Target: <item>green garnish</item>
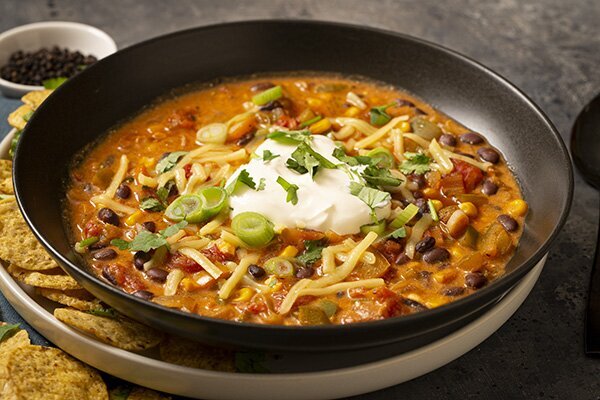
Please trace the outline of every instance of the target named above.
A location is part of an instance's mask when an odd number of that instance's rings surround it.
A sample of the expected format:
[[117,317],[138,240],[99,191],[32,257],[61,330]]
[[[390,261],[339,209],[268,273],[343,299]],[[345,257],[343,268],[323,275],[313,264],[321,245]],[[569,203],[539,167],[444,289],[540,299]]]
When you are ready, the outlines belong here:
[[266,162],[274,159],[280,156],[275,154],[274,154],[269,150],[264,150],[263,153],[262,159]]
[[169,194],[171,190],[171,188],[174,184],[173,181],[169,181],[164,185],[166,186],[161,187],[157,190],[156,194],[159,200],[164,204],[166,204],[168,199]]
[[289,145],[298,144],[310,141],[311,137],[310,131],[306,130],[302,130],[300,131],[276,131],[271,133],[267,135],[267,139],[268,138],[280,143]]
[[156,233],[152,233],[147,230],[140,231],[131,242],[121,239],[113,239],[110,243],[121,250],[140,251],[148,252],[152,249],[157,249],[163,246],[168,246],[167,238],[173,235],[186,226],[189,223],[186,221],[182,221]]
[[195,194],[182,195],[172,202],[167,209],[165,213],[166,217],[174,221],[180,221],[184,220],[191,223],[198,223],[203,222],[215,216],[224,208],[227,203],[227,193],[223,188],[217,187],[208,187]]
[[297,204],[298,200],[297,192],[299,188],[297,185],[293,184],[290,183],[283,178],[284,177],[279,176],[276,181],[285,190],[287,194],[286,198],[286,202],[289,202],[295,205]]
[[349,187],[351,194],[357,197],[366,204],[370,207],[373,220],[377,223],[377,216],[376,218],[375,208],[380,204],[391,200],[391,195],[388,193],[383,191],[368,187],[359,183],[355,182],[351,182]]
[[302,254],[296,257],[297,260],[306,265],[310,265],[322,258],[322,251],[325,247],[324,242],[321,238],[320,240],[308,240],[304,241],[305,250]]
[[301,143],[295,151],[291,154],[291,158],[286,161],[286,166],[290,169],[302,174],[306,173],[310,173],[311,177],[314,177],[318,171],[319,167],[330,169],[335,169],[337,166],[313,149],[306,143]]
[[258,185],[256,189],[256,191],[260,191],[264,190],[266,184],[266,180],[265,178],[261,178]]
[[45,89],[49,89],[52,90],[56,89],[65,82],[69,78],[63,77],[55,77],[57,78],[53,78],[45,80],[42,83]]
[[114,309],[110,308],[96,308],[98,309],[94,309],[86,311],[88,314],[92,314],[93,315],[112,319],[116,319],[118,316],[117,312]]
[[29,111],[29,112],[23,115],[22,117],[25,122],[28,122],[29,120],[33,115],[34,111]]
[[378,147],[366,153],[366,156],[372,158],[375,165],[385,168],[390,168],[394,167],[395,163],[394,157],[390,151],[386,148],[382,147]]
[[158,199],[153,197],[146,197],[140,201],[140,206],[139,204],[140,209],[147,211],[152,211],[156,212],[163,211],[165,208],[164,204]]
[[338,147],[333,151],[332,155],[339,160],[351,166],[366,165],[370,165],[373,161],[370,157],[366,156],[348,156],[344,151],[344,150]]
[[170,170],[174,168],[181,157],[188,153],[184,151],[175,151],[177,152],[172,152],[167,155],[159,161],[156,165],[155,170],[157,174],[161,174]]
[[261,214],[253,212],[244,212],[237,215],[232,219],[231,226],[236,236],[237,236],[245,243],[251,247],[261,247],[269,243],[272,239],[274,235],[273,227],[271,222]]
[[319,121],[324,118],[321,116],[317,116],[313,118],[306,121],[301,124],[300,125],[301,128],[304,128],[309,126]]
[[20,324],[11,324],[13,325],[6,324],[8,325],[4,325],[0,326],[0,343],[5,340],[9,339],[11,337],[19,331]]
[[366,167],[361,175],[365,180],[368,183],[373,186],[399,186],[402,182],[402,180],[395,177],[390,173],[389,169],[376,167],[375,165]]
[[95,236],[91,236],[76,243],[75,246],[75,251],[79,253],[84,253],[87,248],[88,247],[93,244],[97,243],[99,241],[99,237]]
[[257,186],[253,179],[245,169],[242,169],[234,181],[231,182],[226,188],[227,193],[231,195],[238,188],[238,184],[243,184],[254,190],[257,190]]
[[290,259],[283,257],[273,257],[266,261],[263,266],[268,275],[274,275],[281,278],[293,276],[294,272],[294,266]]
[[381,106],[371,108],[370,113],[370,121],[372,125],[379,126],[383,125],[387,123],[391,120],[391,116],[386,113],[386,109],[394,105],[394,102]]
[[265,105],[282,97],[282,87],[278,85],[268,89],[260,93],[259,93],[252,97],[252,101],[255,105],[260,106]]
[[437,222],[439,221],[439,217],[434,205],[431,199],[429,199],[427,203],[428,203],[429,210],[433,221]]
[[418,214],[419,208],[415,205],[411,203],[406,206],[396,217],[391,223],[390,226],[393,228],[398,228],[402,227]]
[[429,171],[430,169],[431,158],[426,155],[422,153],[415,153],[407,152],[403,154],[406,159],[400,166],[400,170],[405,174],[415,173],[418,174],[423,174]]
[[11,159],[14,158],[15,151],[22,132],[21,130],[17,130],[14,135],[11,141],[10,149],[9,150],[9,155]]
[[383,236],[384,233],[386,228],[386,224],[385,220],[382,220],[378,222],[373,224],[364,225],[360,227],[360,229],[361,233],[366,235],[370,232],[374,232],[379,236]]
[[397,239],[404,238],[407,234],[406,229],[404,226],[395,230],[389,234],[389,238],[390,237]]

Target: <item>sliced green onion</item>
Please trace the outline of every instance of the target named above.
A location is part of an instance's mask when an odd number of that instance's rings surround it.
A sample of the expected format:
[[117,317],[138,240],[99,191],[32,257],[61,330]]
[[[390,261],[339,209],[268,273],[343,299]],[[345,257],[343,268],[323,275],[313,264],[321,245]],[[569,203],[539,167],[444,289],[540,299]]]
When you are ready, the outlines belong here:
[[419,211],[419,208],[413,204],[409,204],[403,211],[399,213],[395,219],[390,223],[391,227],[396,229],[403,226],[416,216]]
[[439,221],[439,217],[434,205],[431,199],[428,200],[428,205],[431,216],[433,221],[437,222]]
[[255,105],[260,106],[267,104],[278,99],[282,96],[282,90],[281,86],[275,86],[253,96],[252,101]]
[[86,249],[91,245],[94,244],[99,241],[99,237],[95,236],[91,236],[76,243],[75,246],[75,251],[79,253],[85,253]]
[[222,123],[212,123],[201,128],[197,131],[196,136],[196,142],[202,144],[200,143],[204,143],[225,144],[227,137],[227,126]]
[[392,154],[387,148],[382,147],[378,147],[365,154],[375,160],[377,165],[384,168],[392,168],[395,164],[394,156]]
[[274,275],[278,277],[289,277],[293,276],[294,272],[294,265],[289,258],[282,257],[275,257],[270,259],[265,263],[263,267],[268,274]]
[[321,116],[317,116],[304,122],[299,126],[302,128],[307,127],[323,119],[323,117]]
[[189,222],[195,222],[189,218],[197,219],[201,222],[209,219],[220,213],[227,204],[227,193],[222,187],[210,187],[202,190],[197,194],[202,200],[202,210],[200,215],[191,215],[185,219]]
[[188,218],[201,212],[202,208],[202,200],[199,195],[192,194],[181,196],[171,203],[167,208],[165,212],[165,216],[171,220],[178,222],[184,220],[191,222]]
[[261,214],[253,212],[244,212],[235,216],[232,221],[231,226],[234,232],[243,242],[252,247],[260,247],[269,243],[272,239],[274,235],[273,227],[271,222]]
[[361,233],[366,235],[370,232],[375,232],[378,236],[382,236],[384,233],[386,229],[386,224],[385,220],[382,220],[378,222],[373,224],[364,225],[360,227],[360,229]]

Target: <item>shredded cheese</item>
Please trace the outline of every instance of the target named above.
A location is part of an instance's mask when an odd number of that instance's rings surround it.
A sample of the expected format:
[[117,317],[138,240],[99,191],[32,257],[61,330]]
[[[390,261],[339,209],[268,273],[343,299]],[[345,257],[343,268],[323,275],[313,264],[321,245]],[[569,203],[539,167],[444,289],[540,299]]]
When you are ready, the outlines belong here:
[[223,229],[221,232],[221,239],[237,247],[248,248],[248,246],[239,238],[234,234],[230,232],[227,230]]
[[175,269],[168,273],[165,283],[164,290],[164,296],[172,296],[176,294],[178,287],[180,283],[183,279],[185,275],[180,269]]
[[442,149],[443,153],[447,155],[450,158],[454,158],[463,161],[472,165],[484,171],[486,171],[490,166],[491,168],[492,164],[488,162],[480,162],[476,160],[450,151],[445,149]]
[[152,188],[156,188],[158,185],[158,181],[154,178],[147,176],[141,172],[138,174],[137,181],[142,185],[147,186]]
[[127,215],[133,214],[134,212],[138,211],[137,209],[124,205],[108,197],[104,194],[92,197],[90,200],[97,208],[98,206],[111,208],[115,212]]
[[258,255],[251,255],[243,258],[234,270],[232,274],[223,285],[219,290],[218,294],[221,299],[227,299],[231,293],[241,281],[243,277],[246,273],[248,268],[251,264],[256,263],[258,259]]
[[424,149],[427,149],[429,146],[429,141],[428,141],[417,135],[413,133],[405,133],[404,132],[403,137],[411,140],[415,142],[419,145]]
[[443,151],[443,150],[434,138],[430,143],[428,148],[430,153],[433,158],[437,163],[439,165],[439,169],[442,174],[446,174],[450,173],[454,169],[454,165],[450,159]]
[[377,132],[377,128],[374,127],[367,122],[363,120],[355,118],[339,117],[341,118],[336,118],[331,121],[335,123],[342,126],[350,126],[354,128],[364,134],[369,136]]
[[200,227],[199,233],[201,236],[205,236],[213,233],[216,232],[219,227],[225,222],[226,218],[227,218],[225,214],[219,214],[218,216],[211,221],[206,224],[201,228]]
[[336,293],[348,289],[362,287],[368,289],[379,287],[385,285],[385,281],[380,278],[373,278],[375,279],[370,279],[348,282],[343,282],[329,286],[325,288],[305,288],[299,292],[299,296],[303,296],[307,295],[314,296],[323,296]]
[[195,249],[189,248],[180,248],[179,252],[195,261],[197,263],[215,279],[218,279],[222,274],[224,272],[213,263],[204,255]]
[[188,237],[193,239],[192,240],[181,240],[171,245],[171,252],[176,252],[178,249],[183,248],[202,249],[206,247],[211,240],[207,238],[195,239],[192,237]]
[[175,171],[175,182],[179,193],[182,193],[185,189],[187,182],[186,173],[184,169],[180,168]]
[[104,194],[107,198],[113,198],[119,185],[120,185],[124,178],[127,171],[128,163],[128,159],[126,155],[121,155],[118,169],[113,178],[110,184],[105,191]]
[[392,120],[382,127],[377,130],[376,132],[357,142],[355,145],[356,148],[363,148],[370,147],[385,136],[392,129],[400,122],[405,121],[409,119],[409,115],[404,115],[397,117],[393,118]]
[[401,130],[397,129],[392,129],[391,132],[393,147],[393,153],[396,158],[400,162],[404,160],[404,137]]

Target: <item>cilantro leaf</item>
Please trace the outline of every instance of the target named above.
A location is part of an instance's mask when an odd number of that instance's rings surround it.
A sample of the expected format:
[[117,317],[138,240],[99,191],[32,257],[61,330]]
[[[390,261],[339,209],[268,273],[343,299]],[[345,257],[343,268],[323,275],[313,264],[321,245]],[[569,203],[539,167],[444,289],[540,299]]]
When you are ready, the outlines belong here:
[[53,90],[57,88],[67,80],[69,78],[63,77],[55,77],[57,78],[53,78],[45,80],[42,83],[45,89],[48,89]]
[[372,125],[380,126],[386,124],[391,120],[391,116],[388,115],[385,110],[396,103],[391,103],[385,105],[371,108],[370,113],[370,121]]
[[120,250],[128,250],[130,247],[130,242],[127,241],[123,239],[118,238],[116,239],[112,239],[110,243],[114,246],[118,248]]
[[171,225],[163,230],[160,231],[159,234],[166,238],[167,238],[175,234],[188,225],[188,221],[181,221],[176,224],[172,225]]
[[283,144],[299,144],[304,143],[309,141],[311,137],[310,131],[306,130],[300,131],[276,131],[271,133],[267,135],[267,139],[268,138]]
[[148,211],[156,211],[154,212],[162,211],[166,208],[165,207],[161,202],[161,201],[153,197],[146,197],[140,201],[140,209]]
[[371,215],[374,221],[377,222],[377,217],[375,212],[375,208],[380,204],[388,201],[391,199],[391,195],[388,193],[377,189],[371,188],[356,182],[351,182],[349,187],[351,194],[357,197],[361,200],[371,208]]
[[350,156],[345,153],[343,149],[337,148],[333,151],[332,155],[339,160],[351,166],[366,165],[371,165],[373,162],[373,158],[366,156]]
[[398,239],[406,237],[407,234],[406,229],[405,227],[400,227],[389,234],[388,237],[392,237],[393,238]]
[[309,265],[314,263],[319,260],[322,256],[322,251],[324,248],[324,244],[323,240],[307,240],[303,242],[305,246],[305,251],[301,255],[296,257],[296,259],[304,264]]
[[430,169],[431,158],[426,155],[422,153],[415,153],[407,152],[403,154],[406,159],[400,166],[400,170],[405,174],[415,173],[419,174],[423,174],[429,171]]
[[[170,192],[170,188],[167,188],[167,185],[164,186],[159,188],[156,193],[159,201],[164,204],[166,204]],[[172,181],[168,181],[171,183],[172,183]]]
[[310,147],[307,143],[301,143],[295,151],[291,154],[291,158],[286,161],[286,166],[291,169],[301,174],[310,173],[313,178],[317,172],[319,167],[322,167],[330,169],[335,169],[336,165]]
[[257,188],[256,191],[261,191],[265,189],[266,181],[266,179],[265,178],[261,178],[260,180]]
[[379,168],[375,166],[367,166],[361,175],[365,180],[368,183],[373,186],[399,186],[402,182],[402,180],[397,178],[392,175],[388,169],[383,168]]
[[227,193],[231,195],[238,188],[238,184],[241,183],[245,185],[254,190],[256,190],[256,184],[253,179],[245,169],[242,169],[234,181],[229,184],[226,189]]
[[11,337],[19,331],[20,324],[11,324],[13,325],[6,324],[8,325],[4,325],[0,326],[0,343],[5,340],[9,339]]
[[181,229],[188,225],[187,221],[182,221],[173,225],[172,225],[157,233],[153,233],[147,230],[143,230],[137,234],[131,242],[121,239],[113,239],[110,243],[121,250],[140,251],[148,252],[153,249],[157,249],[163,246],[168,246],[167,238],[177,233]]
[[188,153],[184,151],[175,151],[177,152],[172,152],[167,155],[159,161],[156,165],[155,170],[157,174],[161,174],[170,170],[174,168],[181,157]]
[[286,201],[291,203],[295,206],[297,204],[298,200],[297,192],[299,188],[297,185],[287,182],[283,177],[279,176],[276,182],[281,185],[286,192],[287,192]]
[[263,153],[262,159],[266,162],[267,162],[275,158],[280,157],[279,155],[275,154],[274,154],[269,150],[264,150]]

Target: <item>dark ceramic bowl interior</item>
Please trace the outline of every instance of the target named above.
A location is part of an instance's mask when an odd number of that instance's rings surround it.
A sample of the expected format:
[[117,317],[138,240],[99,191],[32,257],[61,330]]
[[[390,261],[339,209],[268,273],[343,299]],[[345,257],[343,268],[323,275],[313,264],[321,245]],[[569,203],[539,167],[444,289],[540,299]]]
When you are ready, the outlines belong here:
[[[121,51],[99,62],[62,86],[44,103],[29,122],[18,147],[15,160],[15,187],[20,206],[33,231],[63,268],[93,294],[125,314],[157,328],[210,343],[277,350],[336,350],[375,346],[396,342],[421,343],[463,325],[474,315],[496,301],[528,272],[541,259],[564,222],[570,205],[573,185],[571,164],[563,142],[550,122],[530,100],[507,81],[477,63],[449,50],[411,37],[369,28],[330,23],[294,21],[252,21],[197,28],[150,40]],[[492,144],[503,152],[517,177],[530,208],[520,246],[508,265],[506,275],[471,296],[441,307],[405,317],[343,326],[307,327],[267,326],[218,320],[172,310],[131,296],[93,275],[72,252],[63,222],[62,205],[67,167],[76,153],[119,122],[127,119],[161,95],[186,84],[249,74],[301,70],[356,74],[387,82],[416,95],[475,131],[483,133]]]

